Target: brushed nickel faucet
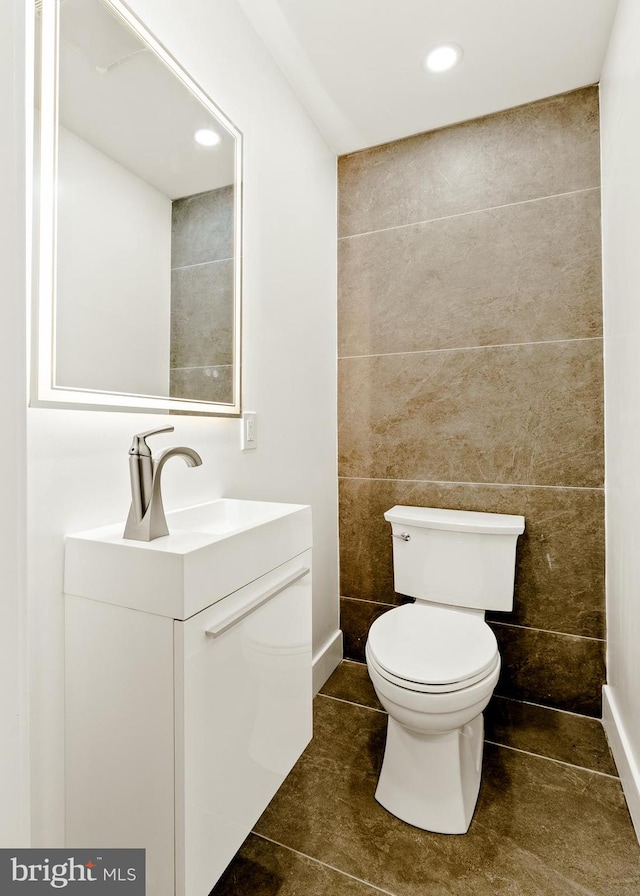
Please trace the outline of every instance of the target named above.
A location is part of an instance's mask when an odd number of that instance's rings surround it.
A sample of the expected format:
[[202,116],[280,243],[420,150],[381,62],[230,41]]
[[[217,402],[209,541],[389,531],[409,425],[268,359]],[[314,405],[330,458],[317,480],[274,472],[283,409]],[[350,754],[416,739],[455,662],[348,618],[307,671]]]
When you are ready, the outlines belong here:
[[166,449],[155,460],[146,441],[148,437],[158,434],[175,431],[173,426],[166,426],[135,435],[129,453],[129,460],[132,501],[123,537],[131,540],[150,541],[169,534],[163,504],[161,490],[161,474],[165,463],[172,457],[181,457],[190,468],[203,464],[200,455],[192,449],[185,447],[174,447]]

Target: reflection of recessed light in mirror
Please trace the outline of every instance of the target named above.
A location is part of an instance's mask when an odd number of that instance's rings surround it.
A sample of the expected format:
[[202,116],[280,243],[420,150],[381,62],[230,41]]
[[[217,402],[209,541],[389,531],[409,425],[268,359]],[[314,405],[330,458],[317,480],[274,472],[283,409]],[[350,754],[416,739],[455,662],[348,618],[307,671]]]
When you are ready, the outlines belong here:
[[427,55],[424,61],[424,66],[427,71],[437,73],[446,71],[454,67],[462,59],[462,49],[458,44],[452,43],[448,43],[439,46],[430,51]]
[[205,128],[197,131],[194,136],[197,143],[206,147],[212,147],[218,145],[221,141],[220,135],[211,129]]

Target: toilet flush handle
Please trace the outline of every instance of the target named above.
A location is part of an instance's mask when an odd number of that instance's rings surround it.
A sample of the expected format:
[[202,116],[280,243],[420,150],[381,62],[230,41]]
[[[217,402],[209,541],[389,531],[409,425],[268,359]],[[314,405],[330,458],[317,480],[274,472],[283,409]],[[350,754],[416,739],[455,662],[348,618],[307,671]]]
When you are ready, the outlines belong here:
[[411,536],[410,534],[406,532],[401,532],[403,533],[395,534],[397,533],[392,533],[393,537],[396,538],[400,539],[406,542],[407,542],[411,540]]

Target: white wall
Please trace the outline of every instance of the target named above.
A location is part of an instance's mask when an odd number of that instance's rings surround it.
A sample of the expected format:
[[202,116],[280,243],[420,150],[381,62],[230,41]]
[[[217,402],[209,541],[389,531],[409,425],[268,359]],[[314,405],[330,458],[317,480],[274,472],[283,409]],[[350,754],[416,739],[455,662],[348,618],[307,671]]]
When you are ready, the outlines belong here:
[[640,56],[636,42],[640,29],[640,4],[635,0],[621,0],[601,81],[601,112],[605,352],[607,579],[608,683],[605,693],[605,722],[639,836],[640,832],[640,618],[640,552],[638,532],[638,509],[640,505]]
[[23,41],[22,3],[0,0],[0,194],[2,201],[0,219],[0,399],[1,417],[0,458],[0,847],[5,848],[28,845],[27,667],[25,651],[25,603],[23,599],[25,580],[26,429],[25,424],[26,369],[25,348],[25,271],[24,134],[24,105],[20,99],[24,91],[21,48]]
[[170,312],[171,296],[171,200],[71,132],[60,127],[58,146],[58,168],[57,337],[56,384],[76,388],[158,395],[169,395]]
[[[164,472],[165,504],[170,508],[219,496],[232,496],[311,503],[314,522],[314,648],[317,653],[338,629],[335,333],[336,329],[336,203],[335,158],[314,128],[234,0],[134,0],[132,8],[240,128],[245,138],[244,185],[245,227],[244,260],[243,386],[244,408],[258,412],[259,450],[246,453],[239,452],[240,425],[238,419],[174,417],[175,435],[156,439],[157,448],[184,443],[200,451],[205,465],[194,470],[175,463]],[[29,410],[30,528],[33,674],[32,771],[34,844],[60,845],[63,831],[63,608],[62,595],[63,539],[65,533],[125,518],[129,502],[127,455],[131,434],[168,420],[162,416],[33,409]]]

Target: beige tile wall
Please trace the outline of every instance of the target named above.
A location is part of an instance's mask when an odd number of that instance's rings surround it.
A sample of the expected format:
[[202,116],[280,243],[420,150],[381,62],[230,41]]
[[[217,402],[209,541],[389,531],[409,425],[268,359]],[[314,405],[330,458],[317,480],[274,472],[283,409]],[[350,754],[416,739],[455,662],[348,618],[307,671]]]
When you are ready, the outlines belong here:
[[340,158],[339,323],[339,423],[342,616],[347,656],[361,660],[368,627],[380,613],[404,600],[393,592],[389,529],[381,514],[397,503],[525,514],[526,532],[519,545],[515,610],[510,614],[490,614],[504,660],[499,695],[588,715],[599,715],[604,666],[603,416],[598,91],[591,87],[470,122]]
[[170,396],[227,403],[233,402],[234,292],[234,189],[232,185],[175,200],[172,204],[171,320],[170,357]]

